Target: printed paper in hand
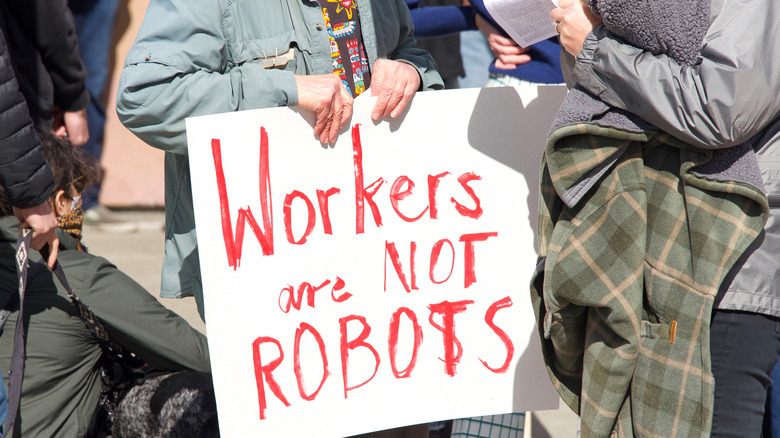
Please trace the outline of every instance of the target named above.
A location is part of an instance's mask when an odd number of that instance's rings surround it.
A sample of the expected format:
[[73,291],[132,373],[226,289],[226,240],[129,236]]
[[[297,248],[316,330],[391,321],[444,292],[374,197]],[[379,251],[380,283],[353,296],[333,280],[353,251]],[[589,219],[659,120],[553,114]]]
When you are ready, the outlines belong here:
[[522,47],[526,47],[556,35],[555,24],[550,17],[550,12],[557,7],[557,1],[547,0],[484,0],[485,5],[492,17],[512,39]]

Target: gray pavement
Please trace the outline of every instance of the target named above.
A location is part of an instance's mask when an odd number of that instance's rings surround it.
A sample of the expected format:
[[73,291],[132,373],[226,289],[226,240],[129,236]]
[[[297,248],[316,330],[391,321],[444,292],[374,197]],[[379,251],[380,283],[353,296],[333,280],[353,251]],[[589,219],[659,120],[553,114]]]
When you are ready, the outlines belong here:
[[164,251],[164,212],[160,210],[118,210],[117,215],[126,220],[135,222],[138,226],[136,231],[120,233],[104,231],[97,227],[84,224],[83,242],[92,253],[106,258],[140,284],[166,306],[183,317],[195,328],[205,333],[205,325],[198,315],[193,298],[177,299],[159,298],[161,268]]
[[[92,253],[106,258],[148,290],[166,306],[186,319],[195,328],[206,334],[206,327],[198,315],[193,298],[177,299],[169,299],[159,298],[160,274],[164,249],[164,214],[163,210],[119,210],[115,211],[121,218],[138,223],[137,230],[133,232],[119,233],[104,231],[94,226],[84,225],[84,243]],[[526,433],[526,438],[577,438],[577,416],[562,403],[558,410],[534,412],[526,424],[530,426],[530,434]]]

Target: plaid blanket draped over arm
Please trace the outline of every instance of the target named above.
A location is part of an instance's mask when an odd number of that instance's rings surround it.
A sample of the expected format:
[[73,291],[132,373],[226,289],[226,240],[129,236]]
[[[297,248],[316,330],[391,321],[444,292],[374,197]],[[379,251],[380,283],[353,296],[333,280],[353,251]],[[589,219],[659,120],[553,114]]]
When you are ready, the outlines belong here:
[[[582,417],[582,437],[627,436],[708,437],[711,426],[713,390],[709,350],[709,325],[713,301],[726,274],[762,230],[768,215],[768,204],[762,190],[740,181],[708,178],[695,171],[712,161],[713,151],[694,149],[663,133],[636,133],[590,124],[575,124],[556,129],[549,139],[542,166],[539,229],[540,261],[532,283],[532,298],[548,373],[565,403]],[[615,155],[614,163],[574,206],[569,206],[559,197]]]

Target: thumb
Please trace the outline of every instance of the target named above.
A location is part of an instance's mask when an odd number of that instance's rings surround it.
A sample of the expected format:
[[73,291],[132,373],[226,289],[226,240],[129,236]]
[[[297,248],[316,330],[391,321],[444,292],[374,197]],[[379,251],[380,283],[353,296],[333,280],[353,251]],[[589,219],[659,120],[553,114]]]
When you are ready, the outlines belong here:
[[48,268],[53,269],[57,259],[59,248],[59,241],[57,237],[54,240],[48,243],[49,248],[49,252],[47,262]]

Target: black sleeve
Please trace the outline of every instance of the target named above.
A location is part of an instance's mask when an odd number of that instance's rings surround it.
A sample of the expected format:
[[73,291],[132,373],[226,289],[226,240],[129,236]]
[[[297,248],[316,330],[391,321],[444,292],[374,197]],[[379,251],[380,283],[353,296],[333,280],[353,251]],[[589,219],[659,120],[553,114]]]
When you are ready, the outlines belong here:
[[0,183],[4,187],[14,206],[24,208],[40,205],[47,200],[53,187],[53,175],[45,160],[42,145],[32,126],[25,101],[18,87],[7,49],[5,38],[0,30]]
[[78,44],[73,17],[66,0],[4,0],[9,11],[21,27],[27,38],[36,48],[47,71],[51,77],[54,90],[54,104],[65,111],[73,111],[85,109],[90,99],[85,84],[87,74],[78,52]]

